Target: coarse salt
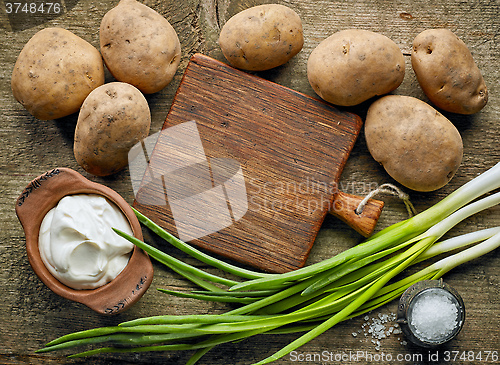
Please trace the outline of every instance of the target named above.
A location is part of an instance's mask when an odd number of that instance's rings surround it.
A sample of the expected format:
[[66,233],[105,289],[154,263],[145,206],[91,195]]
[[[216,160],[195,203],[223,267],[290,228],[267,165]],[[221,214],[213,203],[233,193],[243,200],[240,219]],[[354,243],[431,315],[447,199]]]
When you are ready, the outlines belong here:
[[[376,352],[381,350],[381,340],[389,337],[393,333],[397,331],[398,324],[394,322],[396,319],[396,313],[385,314],[379,313],[374,317],[370,317],[367,315],[362,318],[366,321],[361,325],[361,329],[357,333],[363,333],[364,337],[371,337],[371,342],[375,347]],[[353,337],[357,337],[358,334],[352,333]]]
[[446,291],[433,289],[428,289],[417,295],[413,300],[413,307],[408,314],[408,321],[413,333],[422,339],[433,342],[438,342],[448,338],[458,326],[459,316],[458,308],[454,297]]

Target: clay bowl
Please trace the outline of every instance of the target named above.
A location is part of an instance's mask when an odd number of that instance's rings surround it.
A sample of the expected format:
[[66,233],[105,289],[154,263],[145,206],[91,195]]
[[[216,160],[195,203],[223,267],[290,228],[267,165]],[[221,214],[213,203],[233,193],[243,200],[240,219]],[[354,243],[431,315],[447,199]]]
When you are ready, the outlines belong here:
[[60,199],[67,195],[86,193],[102,195],[117,205],[128,219],[135,237],[142,240],[142,233],[140,224],[130,206],[118,193],[103,185],[90,181],[77,172],[67,168],[56,168],[34,179],[23,191],[16,202],[16,213],[25,231],[27,253],[30,264],[37,275],[52,291],[64,298],[81,303],[101,314],[112,315],[124,311],[138,301],[151,284],[153,277],[153,267],[147,254],[135,246],[128,264],[120,274],[109,283],[96,289],[86,290],[79,290],[73,289],[59,282],[48,270],[41,259],[38,247],[39,230],[44,217],[49,210],[56,206]]

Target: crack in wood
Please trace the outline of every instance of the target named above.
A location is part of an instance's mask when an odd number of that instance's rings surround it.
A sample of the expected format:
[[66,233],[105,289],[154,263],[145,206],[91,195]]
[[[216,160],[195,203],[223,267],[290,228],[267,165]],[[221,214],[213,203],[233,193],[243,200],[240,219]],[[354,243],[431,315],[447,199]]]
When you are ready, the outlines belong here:
[[218,0],[214,0],[215,14],[215,19],[218,30],[222,29],[221,28],[221,25],[219,11],[219,5]]

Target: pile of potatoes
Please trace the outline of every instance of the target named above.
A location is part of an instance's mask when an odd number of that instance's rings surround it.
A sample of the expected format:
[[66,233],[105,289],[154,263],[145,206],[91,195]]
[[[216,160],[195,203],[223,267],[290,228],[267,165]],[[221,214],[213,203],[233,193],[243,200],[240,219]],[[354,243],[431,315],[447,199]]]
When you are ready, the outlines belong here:
[[[462,161],[463,145],[460,133],[450,121],[432,106],[416,98],[398,95],[386,95],[399,87],[405,77],[405,62],[403,54],[397,44],[384,35],[362,29],[348,29],[334,33],[322,41],[310,54],[307,64],[307,75],[309,83],[318,96],[330,103],[344,107],[354,106],[381,96],[369,106],[365,123],[365,135],[368,149],[374,159],[380,163],[391,177],[408,188],[419,191],[433,191],[446,185],[455,174]],[[465,43],[448,29],[429,29],[415,36],[411,56],[412,66],[421,88],[434,106],[444,111],[463,114],[471,114],[479,111],[487,104],[488,92],[482,75]],[[303,31],[300,18],[294,11],[282,5],[271,4],[258,6],[242,11],[227,21],[220,34],[219,43],[225,57],[232,65],[243,70],[260,71],[284,64],[301,50],[303,43]]]
[[[456,173],[462,161],[463,145],[461,137],[455,126],[444,116],[430,105],[416,98],[399,95],[384,95],[396,89],[403,80],[405,71],[403,55],[398,46],[389,38],[373,32],[361,30],[344,30],[332,35],[320,43],[313,51],[308,59],[307,70],[309,82],[317,94],[326,101],[342,106],[357,105],[376,96],[383,96],[369,106],[365,122],[365,136],[368,148],[373,158],[381,164],[389,175],[404,186],[417,191],[434,191],[446,185]],[[488,92],[482,75],[465,43],[448,29],[429,29],[419,34],[414,38],[411,56],[412,67],[422,89],[432,104],[444,111],[463,114],[471,114],[479,111],[487,104]]]
[[[123,0],[103,17],[100,29],[100,52],[85,41],[64,29],[50,28],[39,32],[26,44],[16,63],[12,78],[12,87],[15,98],[38,119],[55,119],[81,110],[75,132],[74,150],[77,161],[89,173],[106,176],[126,167],[128,150],[149,133],[150,115],[146,100],[142,94],[155,93],[170,83],[179,65],[181,51],[177,34],[168,21],[155,11],[135,0]],[[413,190],[432,191],[446,185],[454,175],[462,161],[463,147],[459,132],[449,120],[429,104],[412,97],[387,94],[398,88],[405,76],[405,59],[397,44],[384,35],[362,29],[348,29],[334,33],[322,41],[311,53],[307,62],[307,77],[312,88],[324,101],[340,106],[354,106],[378,97],[369,107],[365,123],[366,142],[370,153],[396,181]],[[431,103],[441,110],[454,113],[471,114],[479,111],[487,104],[488,92],[482,75],[465,43],[447,29],[429,29],[415,36],[410,60],[419,84]],[[295,11],[284,5],[268,4],[249,8],[235,15],[226,22],[220,32],[219,45],[228,62],[236,68],[249,71],[264,71],[283,65],[302,50],[304,39],[301,19]],[[101,55],[106,66],[117,82],[104,85],[104,72]]]
[[[46,28],[35,34],[27,43],[19,54],[12,74],[11,85],[14,97],[36,118],[44,120],[61,118],[79,111],[74,140],[74,152],[77,162],[89,173],[100,176],[112,175],[128,165],[128,153],[131,147],[149,135],[151,116],[147,100],[143,95],[160,91],[172,81],[180,62],[181,50],[179,39],[174,29],[165,18],[152,9],[134,0],[121,0],[116,7],[110,10],[102,19],[99,33],[100,41],[100,52],[91,44],[69,31],[61,28]],[[117,82],[105,83],[104,64]]]

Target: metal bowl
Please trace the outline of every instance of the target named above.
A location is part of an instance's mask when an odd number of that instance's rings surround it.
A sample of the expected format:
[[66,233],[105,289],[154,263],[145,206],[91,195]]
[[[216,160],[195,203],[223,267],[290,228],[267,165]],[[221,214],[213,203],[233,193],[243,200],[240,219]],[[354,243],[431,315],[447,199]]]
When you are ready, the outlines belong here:
[[[445,283],[441,280],[423,280],[409,287],[400,298],[397,315],[397,321],[406,337],[413,343],[419,346],[429,348],[441,345],[455,338],[462,329],[465,319],[465,305],[459,293],[452,287]],[[440,338],[430,339],[420,335],[411,322],[411,318],[414,305],[420,296],[424,293],[430,292],[439,292],[451,300],[457,306],[457,324],[449,334]]]

